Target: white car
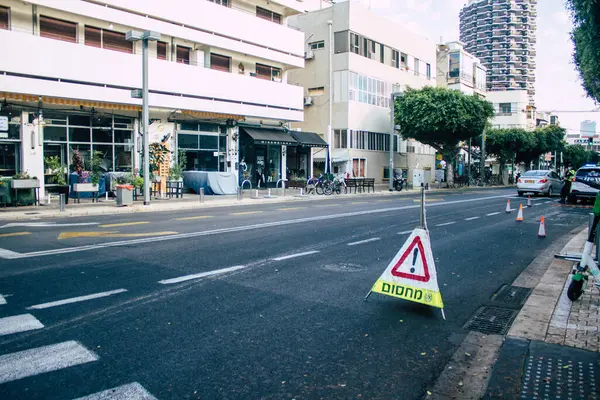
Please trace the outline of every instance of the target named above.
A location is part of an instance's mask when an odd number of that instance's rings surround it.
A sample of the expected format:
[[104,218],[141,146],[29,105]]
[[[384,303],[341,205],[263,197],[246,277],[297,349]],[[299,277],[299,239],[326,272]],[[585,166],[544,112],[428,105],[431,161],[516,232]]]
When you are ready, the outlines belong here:
[[577,170],[575,178],[571,185],[571,190],[568,199],[569,203],[576,203],[579,198],[591,199],[595,198],[599,190],[587,185],[586,182],[593,182],[600,185],[600,167],[592,164],[590,165],[586,165]]
[[519,178],[517,182],[517,191],[519,196],[522,196],[526,193],[531,193],[535,195],[539,194],[543,194],[550,197],[554,194],[560,194],[563,184],[562,180],[560,178],[555,172],[548,170],[532,170],[524,173]]

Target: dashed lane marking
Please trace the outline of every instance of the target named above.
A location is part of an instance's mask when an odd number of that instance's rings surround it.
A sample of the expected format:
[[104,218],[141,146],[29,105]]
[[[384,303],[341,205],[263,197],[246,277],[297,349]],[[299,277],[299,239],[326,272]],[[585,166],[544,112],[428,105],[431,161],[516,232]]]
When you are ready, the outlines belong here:
[[98,293],[71,298],[45,303],[39,304],[31,306],[26,309],[43,309],[79,302],[86,301],[99,298],[107,297],[116,294],[122,293],[128,291],[125,289],[119,289],[115,290]]
[[310,251],[293,254],[279,257],[271,259],[274,261],[280,261],[295,258],[313,254],[318,253],[320,252],[316,250],[312,250],[314,251]]
[[474,217],[465,218],[465,221],[470,221],[475,220],[481,218],[478,216]]
[[31,235],[31,232],[14,232],[12,233],[0,234],[0,237],[9,237],[20,236]]
[[99,225],[100,228],[105,228],[120,227],[131,226],[148,224],[151,222],[145,221],[140,221],[138,222],[131,222],[121,223],[109,224]]
[[231,267],[221,269],[209,271],[195,274],[187,275],[179,277],[167,279],[159,281],[158,283],[166,285],[167,284],[172,284],[207,277],[222,274],[239,270],[247,267],[244,266],[235,266]]
[[119,399],[128,400],[156,400],[156,398],[149,393],[143,386],[136,382],[127,384],[100,392],[76,399],[74,400],[121,400]]
[[368,243],[378,241],[382,239],[378,237],[374,238],[372,238],[360,241],[350,243],[346,244],[349,246],[353,246]]
[[43,328],[45,326],[31,314],[22,314],[22,315],[0,318],[0,336],[12,334],[22,332]]
[[213,218],[213,216],[209,216],[203,215],[201,216],[185,217],[179,218],[175,218],[175,220],[180,221],[194,220],[205,219]]
[[435,225],[436,227],[440,227],[447,226],[457,223],[453,221],[453,222],[442,223],[440,224]]
[[98,360],[97,355],[88,350],[76,341],[68,341],[60,343],[31,349],[0,356],[0,384],[28,377]]

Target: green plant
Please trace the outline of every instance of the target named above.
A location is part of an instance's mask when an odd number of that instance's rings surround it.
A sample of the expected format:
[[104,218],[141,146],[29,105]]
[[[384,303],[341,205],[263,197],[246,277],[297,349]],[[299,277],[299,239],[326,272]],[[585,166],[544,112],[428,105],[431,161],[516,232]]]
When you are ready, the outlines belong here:
[[65,176],[64,167],[60,160],[60,156],[50,156],[45,158],[46,167],[52,171],[52,181],[61,186],[66,186],[66,181]]

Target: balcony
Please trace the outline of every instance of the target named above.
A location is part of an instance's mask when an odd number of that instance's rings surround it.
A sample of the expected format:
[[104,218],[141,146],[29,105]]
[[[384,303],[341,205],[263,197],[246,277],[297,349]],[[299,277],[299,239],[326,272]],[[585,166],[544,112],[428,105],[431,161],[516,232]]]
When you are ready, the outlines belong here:
[[[130,104],[140,104],[139,100],[130,98],[130,89],[141,88],[141,56],[58,41],[17,32],[0,30],[0,54],[19,54],[19,57],[0,57],[0,71],[6,71],[8,76],[1,76],[0,90],[19,93]],[[302,120],[303,100],[303,91],[301,87],[254,78],[248,76],[151,58],[149,62],[149,72],[150,106],[171,109],[184,109],[297,120]],[[17,73],[21,76],[10,76]]]

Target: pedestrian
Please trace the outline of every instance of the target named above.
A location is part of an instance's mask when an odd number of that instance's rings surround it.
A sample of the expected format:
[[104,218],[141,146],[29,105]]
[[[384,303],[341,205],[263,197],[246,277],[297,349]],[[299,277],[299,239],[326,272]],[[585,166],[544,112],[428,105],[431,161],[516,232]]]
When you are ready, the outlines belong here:
[[574,180],[576,173],[572,166],[573,165],[569,165],[563,179],[564,180],[564,184],[561,190],[561,198],[560,203],[565,205],[566,201],[566,200],[570,193],[572,182]]

